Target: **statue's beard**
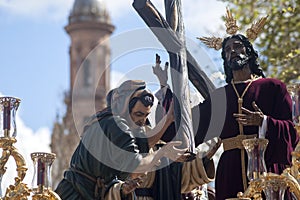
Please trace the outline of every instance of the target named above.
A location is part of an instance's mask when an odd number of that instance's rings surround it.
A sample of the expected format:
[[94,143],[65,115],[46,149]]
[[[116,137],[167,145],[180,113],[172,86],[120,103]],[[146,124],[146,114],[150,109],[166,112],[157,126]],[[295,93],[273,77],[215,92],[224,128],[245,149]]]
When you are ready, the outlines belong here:
[[249,57],[249,56],[243,54],[239,54],[238,56],[233,58],[233,59],[228,62],[229,67],[234,71],[243,69],[248,63],[250,58]]

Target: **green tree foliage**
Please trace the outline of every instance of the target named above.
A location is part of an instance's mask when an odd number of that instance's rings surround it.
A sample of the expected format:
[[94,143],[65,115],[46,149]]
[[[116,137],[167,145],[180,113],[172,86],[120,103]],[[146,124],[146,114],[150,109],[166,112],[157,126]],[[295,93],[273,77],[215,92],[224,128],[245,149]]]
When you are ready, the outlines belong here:
[[258,49],[260,56],[260,64],[267,76],[277,78],[288,84],[291,82],[300,81],[300,0],[274,0],[270,1],[262,0],[220,0],[224,2],[228,2],[228,6],[237,20],[237,23],[243,31],[251,26],[251,23],[255,22],[261,17],[268,15],[268,20],[262,32],[254,42],[255,47]]

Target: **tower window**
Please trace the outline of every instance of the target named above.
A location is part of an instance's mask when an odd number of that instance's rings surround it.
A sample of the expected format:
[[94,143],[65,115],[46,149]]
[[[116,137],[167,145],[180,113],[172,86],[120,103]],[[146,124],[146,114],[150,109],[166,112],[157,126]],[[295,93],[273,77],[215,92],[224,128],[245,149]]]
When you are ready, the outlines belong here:
[[92,77],[91,68],[90,61],[87,59],[86,59],[83,64],[83,69],[84,73],[83,76],[84,74],[83,81],[83,85],[86,87],[88,87],[92,85]]

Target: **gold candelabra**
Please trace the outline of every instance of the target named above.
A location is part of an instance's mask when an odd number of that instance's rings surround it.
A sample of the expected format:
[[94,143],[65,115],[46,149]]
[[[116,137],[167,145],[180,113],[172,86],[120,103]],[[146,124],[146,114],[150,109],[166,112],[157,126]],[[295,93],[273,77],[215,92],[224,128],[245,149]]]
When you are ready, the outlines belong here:
[[[266,173],[258,173],[259,175],[255,178],[251,180],[248,187],[243,194],[241,191],[237,195],[238,198],[232,198],[235,199],[247,199],[262,200],[262,192],[264,192],[267,200],[275,199],[282,200],[284,199],[284,194],[287,188],[291,189],[290,190],[296,198],[296,199],[300,199],[300,161],[299,163],[300,155],[300,149],[296,148],[292,155],[292,166],[284,170],[282,174]],[[259,141],[261,139],[249,139],[255,142]],[[296,147],[300,147],[299,143]]]
[[[230,200],[248,200],[252,199],[257,200],[262,200],[262,192],[264,193],[267,200],[277,199],[278,200],[283,200],[286,189],[289,188],[289,191],[294,195],[296,199],[300,199],[300,141],[297,145],[295,149],[292,153],[292,166],[285,169],[282,174],[267,173],[266,170],[261,168],[262,165],[264,165],[264,161],[263,154],[266,147],[266,139],[259,139],[255,138],[253,139],[248,139],[243,141],[243,144],[248,154],[248,177],[250,181],[248,187],[243,194],[242,192],[237,193],[237,198],[230,198]],[[295,125],[298,135],[300,135],[300,84],[292,84],[287,86],[288,91],[292,99],[292,111],[293,121]],[[259,149],[261,148],[261,152],[256,154],[252,154]],[[249,165],[253,167],[253,166],[257,166],[255,168],[249,169]],[[258,163],[252,163],[253,160]]]
[[14,145],[17,141],[16,138],[17,132],[15,119],[16,113],[20,103],[20,99],[12,97],[0,97],[0,109],[1,113],[0,118],[0,147],[2,150],[2,155],[0,159],[0,184],[2,183],[2,179],[6,171],[7,167],[5,166],[10,157],[14,159],[16,166],[17,175],[14,179],[14,184],[10,185],[6,188],[5,195],[2,194],[1,185],[0,186],[0,200],[27,200],[33,192],[32,199],[35,200],[60,200],[60,197],[56,193],[52,191],[51,187],[50,170],[52,164],[55,158],[55,154],[49,153],[32,153],[31,157],[36,167],[32,184],[32,187],[30,188],[23,182],[27,169],[25,160],[21,154],[18,150]]

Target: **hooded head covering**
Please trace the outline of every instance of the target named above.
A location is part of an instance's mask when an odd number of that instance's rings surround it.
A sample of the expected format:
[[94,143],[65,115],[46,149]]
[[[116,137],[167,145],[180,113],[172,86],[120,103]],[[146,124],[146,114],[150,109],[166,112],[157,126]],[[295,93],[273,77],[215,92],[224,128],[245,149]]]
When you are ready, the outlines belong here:
[[146,86],[146,84],[144,81],[140,80],[128,80],[124,82],[117,88],[115,89],[114,90],[112,97],[111,108],[113,113],[118,115],[122,115],[123,116],[126,112],[128,113],[129,102],[137,91],[141,91],[145,90]]

